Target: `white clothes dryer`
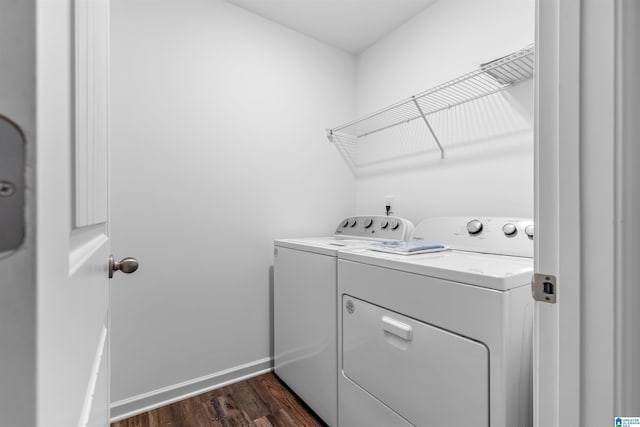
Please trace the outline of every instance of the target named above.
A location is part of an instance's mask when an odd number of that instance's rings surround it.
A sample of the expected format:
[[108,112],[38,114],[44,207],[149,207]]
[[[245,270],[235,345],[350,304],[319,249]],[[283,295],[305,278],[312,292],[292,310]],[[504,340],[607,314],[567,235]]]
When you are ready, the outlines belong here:
[[358,216],[345,219],[339,223],[333,236],[274,240],[274,288],[273,305],[274,327],[274,369],[276,374],[321,418],[330,426],[337,426],[337,287],[337,254],[340,249],[368,245],[372,240],[407,239],[414,229],[412,222],[402,218],[390,216]]
[[533,302],[529,286],[533,270],[533,226],[531,220],[503,218],[438,218],[422,221],[415,230],[412,238],[444,242],[451,250],[431,254],[399,255],[358,248],[340,251],[338,257],[338,292],[340,301],[339,332],[339,427],[382,426],[386,427],[467,425],[477,427],[528,427],[532,426],[531,327]]

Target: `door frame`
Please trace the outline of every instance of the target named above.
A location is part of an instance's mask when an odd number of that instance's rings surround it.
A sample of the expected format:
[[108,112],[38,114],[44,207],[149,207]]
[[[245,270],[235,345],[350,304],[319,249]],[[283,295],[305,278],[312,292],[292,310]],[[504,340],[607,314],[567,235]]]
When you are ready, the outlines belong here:
[[[640,157],[633,149],[633,136],[638,137],[638,125],[628,131],[640,111],[639,101],[623,104],[623,99],[635,99],[629,93],[629,85],[640,70],[640,60],[631,63],[632,43],[622,43],[640,23],[640,7],[624,0],[605,2],[594,0],[537,0],[536,5],[535,185],[535,220],[536,226],[535,271],[557,276],[557,304],[536,302],[534,326],[534,426],[539,427],[559,427],[565,425],[597,426],[612,425],[614,416],[637,416],[631,403],[639,401],[638,388],[631,385],[639,380],[638,369],[630,361],[638,358],[640,338],[630,338],[627,322],[638,321],[639,315],[633,313],[631,299],[637,304],[639,297],[633,290],[631,278],[639,272],[633,260],[640,256],[640,250],[628,253],[640,231],[629,237],[628,230],[640,212],[640,196],[629,197],[634,176],[630,171],[635,162],[629,159],[628,153]],[[627,81],[622,70],[627,70]]]
[[557,304],[535,302],[534,317],[534,423],[536,427],[559,427],[564,419],[579,419],[579,396],[572,392],[572,387],[579,389],[580,375],[580,363],[566,364],[570,361],[578,362],[580,349],[580,269],[580,166],[580,120],[579,113],[580,91],[579,83],[580,61],[580,1],[562,0],[540,1],[536,1],[536,64],[535,77],[534,220],[536,225],[535,252],[535,271],[557,276]]

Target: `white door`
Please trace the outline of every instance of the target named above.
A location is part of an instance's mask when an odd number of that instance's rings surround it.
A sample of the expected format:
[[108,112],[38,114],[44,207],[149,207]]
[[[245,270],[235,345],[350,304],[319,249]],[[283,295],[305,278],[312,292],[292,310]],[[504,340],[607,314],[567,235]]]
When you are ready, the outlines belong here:
[[37,212],[37,408],[38,426],[107,426],[109,422],[109,292],[108,263],[110,253],[109,207],[108,116],[109,0],[44,0],[36,2],[37,28],[37,184],[36,188]]

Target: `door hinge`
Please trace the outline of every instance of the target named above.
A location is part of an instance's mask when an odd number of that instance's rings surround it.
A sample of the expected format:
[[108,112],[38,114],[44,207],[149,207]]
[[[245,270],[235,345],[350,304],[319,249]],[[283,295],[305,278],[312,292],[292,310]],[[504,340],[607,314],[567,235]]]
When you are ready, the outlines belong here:
[[532,288],[532,297],[537,301],[556,304],[557,288],[557,282],[555,276],[541,273],[535,273],[532,278],[531,286]]

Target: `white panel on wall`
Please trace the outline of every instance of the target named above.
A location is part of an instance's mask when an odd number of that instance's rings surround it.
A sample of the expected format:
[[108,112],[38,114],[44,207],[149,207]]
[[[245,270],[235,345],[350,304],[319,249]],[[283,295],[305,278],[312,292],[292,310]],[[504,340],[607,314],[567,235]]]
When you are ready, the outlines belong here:
[[106,165],[108,154],[108,73],[109,44],[108,35],[108,0],[76,0],[75,5],[76,27],[75,41],[76,107],[76,140],[74,153],[75,169],[74,185],[75,189],[75,226],[80,227],[102,223],[107,220],[107,170]]

